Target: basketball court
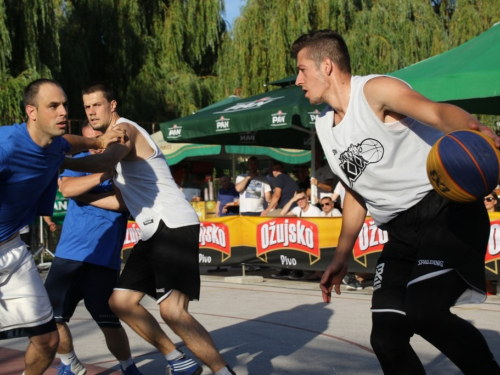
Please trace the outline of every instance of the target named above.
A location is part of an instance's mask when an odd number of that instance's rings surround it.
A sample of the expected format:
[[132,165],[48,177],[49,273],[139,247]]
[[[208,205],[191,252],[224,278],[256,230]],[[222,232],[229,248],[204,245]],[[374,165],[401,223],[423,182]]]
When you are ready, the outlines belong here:
[[[265,270],[246,273],[251,276],[264,276],[264,282],[249,284],[225,282],[225,277],[232,277],[232,281],[242,274],[240,269],[231,269],[227,272],[208,273],[204,268],[202,279],[201,302],[191,302],[190,311],[209,331],[222,354],[239,375],[299,374],[304,375],[331,374],[374,375],[382,373],[369,344],[371,321],[370,312],[371,288],[366,288],[362,291],[348,292],[342,286],[343,295],[334,297],[331,304],[323,303],[317,282],[276,280],[269,276],[277,270]],[[89,375],[121,374],[118,364],[106,348],[103,336],[81,302],[70,325],[74,338],[77,355],[87,368]],[[481,305],[466,305],[453,309],[453,312],[475,324],[482,332],[500,362],[500,297],[493,296]],[[143,374],[161,375],[165,373],[166,360],[126,326],[136,363]],[[23,357],[28,339],[0,340],[0,375],[21,375],[23,370]],[[461,374],[443,355],[419,337],[414,337],[411,342],[429,374]],[[157,305],[147,297],[143,304],[161,321]],[[186,350],[179,338],[172,334],[166,325],[160,323],[182,350]],[[50,369],[45,374],[56,375],[58,370]],[[209,369],[205,368],[203,374],[212,374]]]

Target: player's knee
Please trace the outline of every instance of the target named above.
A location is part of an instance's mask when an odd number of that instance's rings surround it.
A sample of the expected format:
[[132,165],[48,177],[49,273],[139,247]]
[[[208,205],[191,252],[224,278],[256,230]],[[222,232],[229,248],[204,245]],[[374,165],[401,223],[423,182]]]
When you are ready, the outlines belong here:
[[37,336],[30,337],[32,344],[36,347],[38,351],[43,353],[48,356],[55,355],[57,349],[59,344],[59,335],[57,331],[54,331],[49,333]]
[[113,292],[108,301],[110,307],[113,312],[118,316],[124,315],[122,314],[127,311],[127,304],[125,300],[118,294]]

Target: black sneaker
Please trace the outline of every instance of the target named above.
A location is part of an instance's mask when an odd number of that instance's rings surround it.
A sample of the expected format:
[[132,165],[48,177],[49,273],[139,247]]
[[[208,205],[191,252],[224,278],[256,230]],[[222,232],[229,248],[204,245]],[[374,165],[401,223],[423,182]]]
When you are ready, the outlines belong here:
[[288,279],[293,280],[302,280],[305,278],[302,270],[292,270],[289,275],[288,278]]
[[281,269],[279,273],[275,274],[272,274],[271,277],[277,279],[287,279],[291,272],[291,270],[287,269]]
[[354,274],[350,273],[344,277],[342,282],[346,285],[346,290],[362,290],[363,288],[359,281],[356,278]]

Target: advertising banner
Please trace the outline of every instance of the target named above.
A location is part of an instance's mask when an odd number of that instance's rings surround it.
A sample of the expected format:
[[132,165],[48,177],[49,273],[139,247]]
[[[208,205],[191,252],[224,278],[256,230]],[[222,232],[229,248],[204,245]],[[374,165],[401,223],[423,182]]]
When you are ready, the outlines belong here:
[[[278,218],[262,217],[232,216],[230,217],[205,219],[201,221],[199,240],[200,246],[199,263],[204,265],[223,266],[241,265],[241,263],[265,266],[306,270],[324,270],[332,259],[338,242],[342,222],[342,218],[316,218],[282,217]],[[372,219],[367,217],[355,243],[349,265],[349,270],[353,272],[365,272],[374,273],[377,260],[388,238],[387,232],[376,227]],[[490,213],[491,227],[489,244],[485,258],[485,270],[487,278],[500,280],[498,263],[500,259],[500,213]],[[139,230],[135,224],[129,223],[124,250],[131,248],[140,235]]]

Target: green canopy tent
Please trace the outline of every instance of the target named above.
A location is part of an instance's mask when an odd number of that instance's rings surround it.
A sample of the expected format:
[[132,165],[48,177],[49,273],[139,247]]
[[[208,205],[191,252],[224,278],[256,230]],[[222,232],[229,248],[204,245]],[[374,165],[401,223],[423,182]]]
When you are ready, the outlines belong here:
[[[224,150],[220,144],[179,143],[166,142],[161,131],[151,135],[153,139],[160,147],[170,165],[174,165],[187,158],[194,157],[209,156],[213,157],[217,155],[234,158],[234,155],[260,155],[272,158],[288,164],[300,164],[310,162],[310,151],[299,149],[288,149],[247,145],[226,145]],[[242,99],[233,95],[229,97],[199,110],[196,114],[213,110]]]
[[453,49],[410,66],[388,74],[408,82],[417,91],[435,101],[454,104],[472,113],[481,114],[500,115],[500,24],[496,23],[493,27],[467,42]]
[[311,136],[314,136],[314,126],[316,117],[325,106],[312,106],[305,97],[300,87],[292,86],[274,90],[212,109],[203,111],[172,121],[161,123],[160,127],[166,141],[171,142],[189,142],[211,144],[254,146],[261,146],[309,150],[314,146],[311,142]]

